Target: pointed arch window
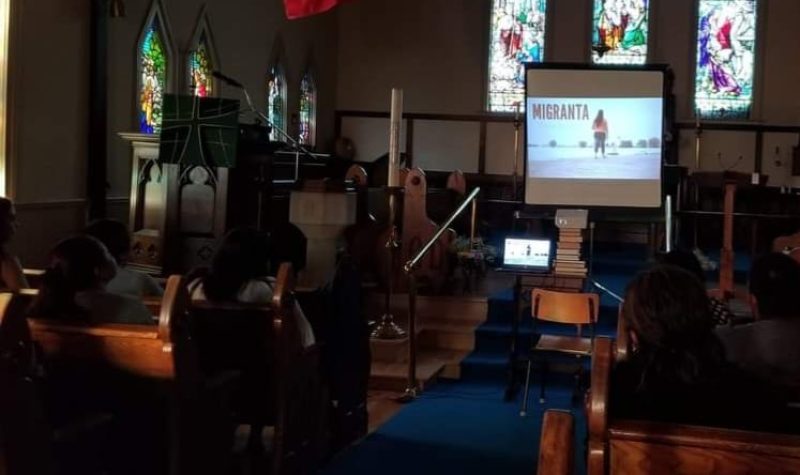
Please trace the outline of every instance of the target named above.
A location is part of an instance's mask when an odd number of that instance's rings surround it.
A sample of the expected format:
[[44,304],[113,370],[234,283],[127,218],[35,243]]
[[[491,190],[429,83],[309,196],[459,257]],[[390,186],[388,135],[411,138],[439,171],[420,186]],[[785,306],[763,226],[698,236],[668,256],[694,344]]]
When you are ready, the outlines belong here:
[[[270,69],[267,84],[267,95],[268,99],[267,110],[267,115],[273,126],[285,131],[286,119],[287,100],[286,79],[284,71],[280,64],[276,63]],[[281,138],[279,133],[273,130],[271,137],[274,140],[280,140]]]
[[594,0],[592,35],[592,63],[599,64],[633,65],[646,63],[648,50],[650,0]]
[[163,97],[169,86],[168,76],[171,59],[169,39],[166,29],[163,11],[160,1],[155,0],[141,35],[138,45],[137,103],[139,128],[142,133],[153,134],[159,133],[161,126]]
[[212,74],[213,71],[220,68],[217,57],[207,16],[203,13],[201,16],[193,37],[192,46],[189,54],[188,63],[188,75],[189,93],[201,97],[212,97],[216,95],[217,91],[217,83]]
[[698,7],[697,46],[697,59],[695,75],[695,109],[698,116],[710,119],[746,119],[750,117],[753,98],[753,87],[756,53],[758,0],[699,0]]
[[313,148],[315,145],[317,94],[315,82],[310,72],[306,72],[303,77],[300,84],[299,123],[298,140],[300,144]]
[[487,109],[492,112],[513,112],[518,104],[524,110],[524,62],[541,62],[544,58],[547,0],[493,0],[491,17],[489,59]]

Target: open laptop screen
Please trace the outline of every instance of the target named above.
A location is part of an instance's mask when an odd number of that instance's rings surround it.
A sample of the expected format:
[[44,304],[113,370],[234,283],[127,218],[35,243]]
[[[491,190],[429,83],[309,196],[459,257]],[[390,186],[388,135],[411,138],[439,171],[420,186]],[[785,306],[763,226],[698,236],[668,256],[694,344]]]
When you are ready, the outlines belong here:
[[548,269],[550,264],[551,242],[548,240],[524,239],[507,238],[505,242],[503,258],[503,267],[510,267],[542,269]]

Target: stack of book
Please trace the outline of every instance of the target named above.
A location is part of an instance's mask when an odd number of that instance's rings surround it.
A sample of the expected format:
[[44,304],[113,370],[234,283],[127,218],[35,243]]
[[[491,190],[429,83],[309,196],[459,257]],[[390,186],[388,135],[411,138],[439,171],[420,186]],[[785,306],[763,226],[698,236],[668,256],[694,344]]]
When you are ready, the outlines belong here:
[[559,231],[559,237],[555,263],[555,274],[582,277],[586,277],[587,273],[586,263],[582,258],[581,252],[583,241],[583,233],[582,229],[568,228],[561,228]]

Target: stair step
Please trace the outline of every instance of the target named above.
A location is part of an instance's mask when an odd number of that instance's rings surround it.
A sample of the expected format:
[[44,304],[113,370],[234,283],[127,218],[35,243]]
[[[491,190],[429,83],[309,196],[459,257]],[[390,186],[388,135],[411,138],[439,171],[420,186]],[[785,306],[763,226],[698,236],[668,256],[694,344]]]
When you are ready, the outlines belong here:
[[475,330],[481,325],[475,322],[471,323],[457,322],[450,320],[436,320],[424,321],[423,330],[419,337],[420,346],[424,348],[429,348],[472,351],[475,347]]

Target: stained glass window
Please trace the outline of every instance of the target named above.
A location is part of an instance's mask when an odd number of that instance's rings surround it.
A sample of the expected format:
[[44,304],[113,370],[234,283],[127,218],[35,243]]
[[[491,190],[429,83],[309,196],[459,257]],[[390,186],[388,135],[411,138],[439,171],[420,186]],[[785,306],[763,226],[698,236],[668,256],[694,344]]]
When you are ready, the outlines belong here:
[[756,39],[756,22],[757,0],[700,0],[698,16],[697,59],[695,82],[695,106],[697,114],[702,117],[717,119],[744,119],[750,116],[752,102]]
[[139,47],[139,121],[141,133],[155,134],[159,133],[161,125],[163,96],[167,86],[167,57],[160,16],[155,14],[146,29]]
[[[286,83],[284,74],[280,66],[274,65],[270,70],[268,81],[268,108],[267,115],[274,126],[286,131],[285,123],[286,121],[285,115],[286,107]],[[272,140],[281,140],[279,132],[272,131]]]
[[592,61],[596,64],[644,64],[647,59],[649,16],[649,0],[594,0],[592,39]]
[[195,48],[190,54],[190,62],[189,66],[190,76],[190,86],[192,94],[201,97],[206,97],[213,96],[214,92],[213,77],[211,73],[214,69],[210,46],[205,31],[200,36],[199,40]]
[[300,89],[299,131],[298,138],[299,143],[313,148],[315,144],[316,97],[316,90],[313,79],[309,73],[306,73],[301,80]]
[[513,112],[518,104],[524,110],[524,62],[542,62],[544,54],[547,0],[493,0],[490,37],[488,97],[487,105],[490,112]]

